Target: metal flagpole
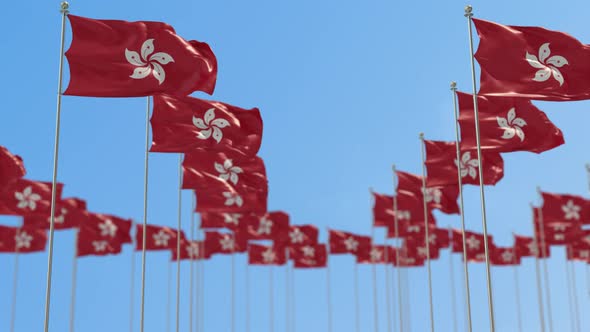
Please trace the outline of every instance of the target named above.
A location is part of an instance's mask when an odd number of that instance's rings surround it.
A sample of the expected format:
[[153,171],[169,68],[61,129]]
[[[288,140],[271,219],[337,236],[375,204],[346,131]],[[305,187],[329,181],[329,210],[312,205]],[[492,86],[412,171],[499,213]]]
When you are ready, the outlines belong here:
[[166,315],[166,331],[170,332],[171,318],[171,311],[170,313],[171,305],[171,282],[172,264],[170,261],[168,264],[167,289],[167,294]]
[[535,249],[535,265],[536,275],[537,291],[539,307],[539,313],[541,332],[545,332],[545,323],[543,302],[542,287],[542,283],[539,262],[539,256],[543,257],[544,249],[540,255],[539,248],[540,248],[536,230],[534,224],[534,207],[532,203],[530,203],[531,211],[533,214],[533,237]]
[[75,233],[74,249],[74,253],[72,267],[72,274],[71,293],[70,310],[70,314],[69,331],[74,332],[75,328],[74,324],[75,322],[75,308],[76,298],[77,276],[77,244],[78,234],[79,230],[76,230]]
[[145,281],[146,259],[146,248],[147,236],[146,232],[147,222],[148,193],[148,172],[149,150],[150,141],[149,140],[149,127],[150,99],[149,95],[146,99],[146,127],[145,131],[146,135],[145,154],[144,181],[143,227],[142,238],[142,258],[141,287],[140,310],[140,332],[144,332],[145,300]]
[[[458,182],[460,205],[461,232],[462,236],[463,256],[464,282],[466,310],[467,321],[468,327],[468,331],[471,332],[472,328],[471,307],[470,292],[469,271],[468,267],[467,250],[465,228],[464,207],[464,203],[462,187],[462,179],[460,167],[457,167]],[[451,82],[450,86],[453,96],[453,100],[455,120],[456,144],[456,150],[457,160],[461,160],[461,155],[459,142],[460,142],[459,126],[458,121],[459,116],[456,92],[457,91],[456,82]]]
[[[553,332],[552,308],[551,303],[550,288],[550,284],[548,271],[547,264],[547,257],[543,261],[543,265],[545,284],[545,290],[547,302],[547,310],[549,329],[550,332]],[[538,209],[541,235],[541,248],[543,255],[546,251],[546,243],[545,238],[544,223],[542,209]],[[541,191],[539,187],[537,187],[537,191],[541,196]]]
[[356,329],[355,330],[356,332],[360,332],[360,319],[359,298],[359,293],[358,272],[358,263],[354,262],[354,287],[355,309],[355,325]]
[[232,241],[231,264],[231,332],[235,332],[235,245],[236,247],[235,238],[235,232],[232,231]]
[[[199,311],[200,309],[199,331],[204,332],[205,310],[205,283],[205,259],[201,260],[200,279],[199,293],[201,294],[199,298],[200,300]],[[201,243],[201,252],[204,252],[204,243]],[[205,233],[201,232],[201,239],[204,240],[204,234]]]
[[482,215],[482,223],[484,242],[484,246],[486,262],[486,272],[487,290],[489,311],[490,331],[494,332],[495,330],[494,312],[492,286],[489,253],[489,246],[487,234],[487,227],[486,212],[484,183],[482,166],[482,156],[480,140],[480,136],[479,119],[477,98],[476,79],[473,44],[472,27],[472,6],[465,6],[465,17],[467,17],[469,36],[469,46],[472,76],[473,98],[475,124],[475,132],[477,148],[478,164],[478,171],[480,186],[481,209]]
[[[373,284],[373,299],[374,311],[373,309],[374,315],[374,331],[377,332],[379,331],[378,300],[377,287],[376,264],[371,257],[372,274]],[[371,250],[372,250],[376,249],[373,243],[374,237],[374,228],[375,227],[371,226]]]
[[[403,332],[403,311],[402,298],[401,275],[401,266],[399,258],[399,250],[401,250],[401,245],[396,248],[396,262],[398,294],[399,325],[400,332]],[[400,241],[399,240],[398,219],[397,204],[396,185],[397,187],[396,178],[396,169],[395,164],[392,165],[393,181],[393,188],[394,192],[393,199],[393,209],[394,225],[394,229],[396,241]]]
[[581,331],[580,317],[579,312],[579,307],[577,291],[576,279],[575,270],[575,266],[573,262],[569,260],[568,264],[571,269],[572,282],[573,304],[574,302],[575,316],[576,330],[579,332]]
[[517,311],[517,315],[518,331],[521,332],[523,331],[522,326],[521,306],[520,295],[519,277],[518,274],[518,266],[516,260],[516,255],[514,255],[514,260],[513,258],[514,267],[513,265],[514,270],[515,294],[516,303]]
[[[575,317],[574,304],[573,306],[572,295],[571,278],[570,271],[567,260],[567,252],[566,254],[565,265],[566,280],[567,285],[568,295],[569,318],[571,329],[571,331],[577,331],[574,325]],[[566,252],[568,251],[569,250],[567,246],[566,247]]]
[[408,271],[407,267],[404,271],[403,277],[405,282],[405,286],[404,288],[405,292],[404,297],[406,302],[406,306],[407,310],[405,311],[407,314],[407,319],[404,320],[407,322],[407,331],[410,332],[412,331],[411,318],[411,300],[409,295],[410,289],[410,282],[408,278]]
[[[449,251],[449,262],[450,274],[449,272],[451,288],[451,297],[453,324],[453,331],[457,332],[458,330],[457,312],[456,307],[456,294],[454,272],[454,267],[453,260],[452,251]],[[449,225],[449,238],[453,237],[452,236],[452,229]]]
[[292,290],[291,297],[291,306],[292,314],[291,312],[292,324],[292,332],[296,332],[296,321],[297,323],[296,316],[296,302],[295,293],[296,295],[295,288],[295,275],[294,273],[295,269],[294,264],[293,262],[293,266],[290,271],[291,277],[291,292]]
[[391,305],[391,291],[389,269],[389,248],[387,242],[387,232],[384,236],[385,254],[384,252],[385,262],[384,266],[385,272],[386,298],[387,318],[387,331],[392,332],[392,328]]
[[246,324],[245,328],[246,332],[250,332],[250,276],[249,265],[247,261],[246,263],[245,280],[246,285],[245,290],[245,300],[246,304],[245,308]]
[[66,16],[69,12],[69,2],[63,1],[60,6],[60,11],[62,15],[61,30],[60,53],[57,96],[56,119],[56,127],[53,162],[52,187],[52,192],[50,218],[49,238],[48,251],[48,259],[46,285],[45,304],[44,331],[48,332],[49,328],[50,311],[51,289],[52,268],[53,258],[54,227],[55,217],[56,190],[57,182],[58,159],[60,130],[61,106],[63,71],[65,35]]
[[16,313],[17,295],[18,280],[19,262],[19,255],[18,248],[15,254],[14,266],[13,277],[13,287],[11,307],[10,330],[10,332],[14,332],[15,330]]
[[135,223],[132,218],[131,230],[136,232],[134,237],[133,235],[132,238],[131,262],[130,267],[130,291],[129,314],[129,332],[133,332],[134,314],[134,299],[135,277],[135,266],[136,264],[135,259],[136,241],[136,237],[137,233]]
[[179,154],[179,163],[178,170],[179,172],[178,193],[177,230],[177,263],[176,286],[176,332],[180,332],[180,284],[181,262],[180,256],[181,252],[181,225],[182,217],[181,213],[182,203],[182,192],[183,170],[182,166],[183,154]]
[[274,332],[274,281],[273,265],[269,266],[269,305],[270,309],[269,314],[269,330],[270,332]]
[[422,186],[423,200],[424,214],[425,236],[426,255],[427,260],[428,282],[429,298],[430,320],[430,330],[434,332],[434,316],[433,311],[432,288],[431,266],[430,261],[429,229],[428,218],[428,210],[427,203],[425,195],[426,191],[426,174],[425,163],[424,134],[420,132],[419,137],[421,141],[421,147],[422,169]]
[[[200,251],[197,256],[198,257],[193,257],[193,253],[191,250],[190,261],[189,288],[189,327],[188,331],[193,332],[193,318],[194,308],[193,304],[194,300],[193,298],[194,292],[194,282],[193,284],[195,265],[195,260],[199,259]],[[191,247],[195,240],[195,219],[194,212],[195,208],[194,203],[194,199],[195,198],[191,197],[191,208],[190,229],[190,233]]]
[[289,268],[289,250],[288,247],[285,251],[286,258],[285,263],[285,331],[288,332],[290,331],[290,297],[289,295],[290,291]]
[[326,276],[327,286],[326,284],[327,290],[327,297],[328,319],[328,332],[332,332],[333,331],[332,322],[332,312],[331,293],[330,272],[329,258],[330,256],[330,248],[328,244],[326,244],[327,253]]

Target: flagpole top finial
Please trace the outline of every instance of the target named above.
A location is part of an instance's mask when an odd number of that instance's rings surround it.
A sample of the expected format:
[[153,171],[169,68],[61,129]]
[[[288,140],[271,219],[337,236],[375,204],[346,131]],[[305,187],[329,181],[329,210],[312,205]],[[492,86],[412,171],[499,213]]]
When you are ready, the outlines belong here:
[[424,138],[424,133],[422,132],[419,133],[419,137],[422,141]]
[[450,89],[452,90],[456,90],[457,88],[457,83],[454,81],[453,80],[450,84]]
[[588,172],[590,172],[590,163],[586,163],[585,166]]
[[395,173],[396,169],[396,165],[394,164],[392,164],[392,171],[394,171]]
[[63,13],[67,14],[69,11],[69,3],[66,1],[62,1],[60,5],[60,12]]
[[465,15],[466,17],[470,17],[473,16],[472,9],[473,11],[473,7],[471,5],[467,5],[465,8]]

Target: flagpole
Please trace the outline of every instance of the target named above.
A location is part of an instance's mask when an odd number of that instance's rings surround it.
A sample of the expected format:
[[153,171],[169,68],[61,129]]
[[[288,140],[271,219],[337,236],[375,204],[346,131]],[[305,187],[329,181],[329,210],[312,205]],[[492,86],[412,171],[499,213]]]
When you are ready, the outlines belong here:
[[245,281],[246,285],[245,290],[245,298],[246,304],[245,308],[246,324],[245,328],[246,332],[250,332],[250,278],[249,274],[250,274],[249,264],[250,263],[246,262]]
[[178,181],[178,192],[177,231],[177,263],[176,286],[176,332],[180,332],[180,284],[181,262],[180,256],[181,250],[181,225],[182,217],[181,213],[182,203],[182,191],[183,171],[182,164],[183,156],[182,152],[179,156],[179,161],[178,170],[179,174]]
[[140,308],[140,332],[144,332],[145,301],[146,257],[146,248],[147,236],[146,232],[147,224],[148,192],[148,171],[149,149],[150,144],[149,137],[149,128],[150,98],[149,95],[146,99],[146,113],[145,134],[146,138],[145,145],[144,178],[144,187],[143,218],[142,247],[141,287]]
[[569,315],[571,327],[571,331],[577,331],[574,324],[575,318],[575,314],[574,307],[572,299],[572,292],[571,277],[567,259],[567,251],[570,249],[566,246],[565,270],[565,273],[567,281],[568,299]]
[[[457,312],[456,307],[456,294],[454,274],[454,267],[452,253],[450,250],[449,255],[449,266],[450,270],[449,277],[450,275],[451,293],[451,298],[453,322],[453,331],[457,332],[458,330]],[[452,229],[449,225],[449,238],[452,238]]]
[[[402,298],[401,275],[401,266],[399,258],[399,250],[401,249],[401,245],[396,248],[396,262],[398,294],[399,325],[399,332],[403,332],[403,311]],[[400,242],[399,240],[398,219],[397,217],[398,213],[396,187],[397,186],[396,179],[396,168],[395,164],[392,165],[393,185],[393,193],[394,191],[393,200],[393,207],[394,215],[393,213],[394,221],[394,229],[396,241]]]
[[[377,263],[373,261],[372,256],[371,258],[372,273],[373,285],[373,290],[374,320],[374,330],[375,332],[379,332],[378,304],[377,284],[376,267]],[[371,226],[371,250],[374,250],[375,248],[373,240],[374,240],[374,226]]]
[[[535,267],[536,273],[537,291],[539,307],[539,313],[541,332],[545,332],[545,324],[544,311],[542,289],[542,284],[540,268],[539,263],[539,248],[540,248],[535,225],[534,224],[534,207],[532,203],[530,203],[531,210],[533,214],[533,237],[535,249]],[[546,250],[542,249],[541,255],[542,257],[545,251]]]
[[425,241],[427,261],[429,299],[430,319],[430,328],[431,332],[434,332],[434,316],[433,311],[432,288],[431,266],[430,261],[429,229],[428,218],[428,210],[425,193],[426,193],[426,173],[425,164],[424,133],[420,133],[419,137],[421,141],[421,147],[422,169],[422,186],[424,215],[425,235]]
[[236,247],[235,238],[235,232],[232,231],[232,241],[231,264],[231,332],[235,332],[235,245]]
[[57,191],[56,189],[57,185],[58,156],[60,132],[61,105],[63,74],[64,51],[65,39],[65,33],[66,17],[69,12],[69,2],[63,1],[60,6],[60,11],[62,15],[61,30],[60,52],[60,56],[58,80],[56,116],[56,129],[54,147],[52,185],[49,237],[47,272],[46,284],[45,305],[44,331],[49,332],[50,307],[51,295],[51,287],[53,256],[54,228],[55,207]]
[[565,260],[571,270],[572,286],[573,301],[574,305],[575,315],[576,331],[579,332],[581,331],[581,325],[580,323],[579,308],[577,290],[576,279],[575,270],[575,266],[573,262]]
[[79,230],[76,229],[75,234],[74,249],[74,253],[72,265],[72,274],[71,293],[70,310],[70,314],[69,331],[74,332],[75,328],[74,324],[75,322],[75,311],[77,279],[77,244],[78,234]]
[[404,270],[404,275],[403,275],[406,286],[403,288],[406,290],[405,295],[406,305],[407,311],[406,309],[407,315],[407,319],[404,320],[407,322],[407,331],[410,332],[412,331],[411,318],[411,300],[409,295],[410,289],[410,282],[408,278],[408,270],[406,267]]
[[327,254],[326,270],[327,292],[327,297],[328,319],[328,332],[332,332],[333,331],[332,320],[332,312],[331,293],[330,272],[329,258],[330,256],[330,248],[328,244],[326,244]]
[[296,302],[295,293],[296,295],[295,286],[295,275],[294,273],[295,269],[294,264],[293,262],[293,267],[290,271],[291,277],[291,292],[292,290],[291,299],[292,303],[291,308],[292,312],[291,316],[292,322],[292,332],[296,332],[296,321],[297,323],[296,316]]
[[14,266],[13,277],[13,287],[11,307],[10,330],[10,332],[14,332],[15,330],[16,313],[17,295],[18,280],[19,262],[19,255],[18,248],[15,254]]
[[513,263],[514,263],[513,269],[514,273],[515,291],[515,296],[517,311],[517,317],[518,331],[521,332],[523,331],[522,326],[521,306],[520,293],[519,279],[518,272],[518,267],[516,259],[516,255],[514,255]]
[[[171,278],[172,268],[172,263],[168,261],[168,265],[167,288],[167,295],[166,316],[166,331],[170,332],[171,318],[171,314],[170,310],[171,306],[171,283],[172,276]],[[144,232],[145,234],[145,230],[144,228]]]
[[285,318],[285,331],[288,332],[290,331],[290,293],[289,266],[289,250],[288,247],[285,251],[286,258],[285,263]]
[[392,328],[391,305],[391,290],[389,270],[389,248],[387,242],[387,232],[384,236],[385,252],[384,256],[385,258],[385,262],[384,266],[385,272],[386,297],[387,319],[387,331],[392,332]]
[[132,218],[131,226],[131,230],[136,232],[132,239],[131,261],[130,268],[130,291],[129,314],[129,332],[133,332],[134,304],[134,298],[135,276],[135,268],[136,263],[135,261],[136,239],[137,232],[135,222]]
[[269,315],[269,330],[270,332],[274,332],[274,280],[273,265],[269,265],[269,304],[270,308]]
[[360,316],[359,311],[360,313],[359,304],[359,293],[358,272],[358,262],[357,264],[355,260],[354,267],[354,287],[355,309],[355,325],[356,329],[355,330],[356,332],[360,332]]
[[[464,203],[462,185],[462,179],[460,167],[457,167],[458,182],[460,205],[461,232],[462,236],[463,256],[464,279],[466,311],[468,327],[468,331],[471,332],[472,330],[471,305],[470,294],[470,287],[466,240],[464,210]],[[457,91],[456,82],[451,82],[450,86],[453,96],[454,113],[455,117],[456,147],[457,160],[461,160],[461,155],[459,142],[460,142],[459,126],[458,121],[459,116],[456,92]]]
[[[198,259],[201,254],[199,251],[197,257],[193,257],[193,253],[191,250],[190,259],[189,287],[189,327],[188,331],[193,332],[193,318],[194,308],[193,304],[194,286],[193,280],[194,278],[195,260]],[[192,251],[192,246],[195,240],[195,219],[194,212],[195,208],[194,203],[194,199],[195,198],[191,197],[191,207],[190,230],[191,249]]]
[[[199,290],[200,294],[199,300],[200,298],[200,303],[199,307],[200,315],[199,326],[200,324],[199,332],[205,332],[204,326],[205,316],[205,297],[204,299],[205,294],[204,289],[205,291],[205,283],[204,285],[205,279],[205,259],[201,260],[200,279],[200,283]],[[201,252],[204,252],[204,243],[201,243]],[[201,240],[205,239],[204,238],[204,234],[205,233],[201,232]]]
[[[549,329],[550,332],[553,332],[552,308],[551,303],[550,288],[550,284],[548,271],[547,264],[547,257],[543,261],[543,265],[545,284],[545,289],[547,304],[547,310]],[[546,251],[545,233],[543,215],[542,209],[538,209],[539,216],[541,235],[541,248],[543,255]],[[541,191],[539,187],[537,187],[537,191],[541,197]]]
[[480,185],[481,210],[482,214],[482,224],[484,240],[484,244],[486,263],[486,272],[487,290],[489,311],[490,327],[491,332],[495,332],[494,310],[490,264],[489,251],[489,246],[487,234],[487,225],[486,214],[485,195],[482,162],[482,156],[480,138],[479,118],[478,109],[475,68],[472,29],[472,6],[469,5],[465,7],[465,15],[467,19],[469,35],[469,40],[470,56],[472,76],[473,98],[475,125],[475,132],[477,148],[479,181]]

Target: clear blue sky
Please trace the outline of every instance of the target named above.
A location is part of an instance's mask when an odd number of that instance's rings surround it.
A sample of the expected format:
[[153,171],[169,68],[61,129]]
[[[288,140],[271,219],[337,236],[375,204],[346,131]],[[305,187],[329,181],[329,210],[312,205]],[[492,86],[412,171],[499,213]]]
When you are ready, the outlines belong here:
[[[369,189],[392,193],[391,163],[396,163],[401,170],[421,172],[418,133],[423,131],[428,139],[453,140],[454,134],[450,80],[456,80],[461,91],[470,91],[470,71],[464,2],[458,1],[200,1],[106,0],[95,2],[73,0],[70,7],[73,14],[97,18],[164,21],[174,26],[182,37],[209,42],[219,60],[219,78],[214,98],[243,107],[260,107],[265,125],[261,156],[266,162],[270,184],[269,209],[288,211],[294,223],[313,223],[322,228],[322,241],[326,237],[325,226],[369,234],[371,217]],[[90,210],[142,220],[144,125],[144,98],[106,99],[63,97],[59,180],[65,183],[64,195],[86,198]],[[19,1],[4,7],[5,15],[0,23],[2,120],[0,124],[0,143],[24,158],[30,179],[47,180],[51,179],[60,24],[59,1]],[[567,145],[540,155],[517,153],[505,155],[505,177],[495,188],[486,187],[489,229],[498,245],[512,245],[511,233],[531,234],[529,202],[539,200],[534,190],[537,185],[548,191],[587,195],[588,188],[584,164],[589,161],[586,144],[590,141],[588,102],[537,103],[564,132]],[[86,258],[79,260],[77,331],[127,331],[131,250],[128,245],[122,255],[106,258]],[[556,3],[499,0],[473,2],[476,17],[517,25],[537,25],[568,32],[585,42],[590,42],[587,14],[590,10],[587,0]],[[40,331],[43,323],[46,253],[22,257],[18,291],[17,332]],[[176,225],[177,155],[154,154],[150,155],[149,223]],[[325,270],[296,271],[297,309],[297,331],[326,331]],[[74,238],[71,231],[56,233],[51,331],[67,331]],[[206,263],[206,331],[229,331],[229,257],[218,256]],[[354,330],[353,258],[344,256],[331,259],[334,331],[346,332]],[[165,332],[168,253],[149,253],[147,271],[146,332]],[[493,277],[498,331],[516,331],[513,268],[493,268]],[[564,250],[556,247],[549,262],[554,324],[560,332],[569,329]],[[439,331],[451,331],[449,256],[446,250],[433,265],[435,320]],[[252,332],[267,331],[268,270],[251,268]],[[420,268],[409,271],[413,331],[428,330],[426,269]],[[536,331],[538,322],[533,260],[526,259],[519,269],[525,331]],[[474,331],[486,331],[488,324],[484,264],[471,265]],[[14,256],[0,254],[0,331],[8,331]],[[371,268],[360,267],[362,331],[373,330]],[[467,228],[481,231],[478,188],[469,186],[465,191]],[[284,329],[284,268],[275,272],[276,332]],[[575,264],[581,313],[590,310],[583,265]],[[243,309],[245,257],[237,257],[238,309]],[[383,268],[379,268],[381,332],[386,330]],[[458,305],[462,308],[459,256],[454,256]],[[183,309],[188,306],[188,264],[183,264]],[[437,214],[439,225],[460,227],[458,217]],[[188,231],[190,194],[183,194],[183,226]],[[245,331],[243,310],[238,311],[238,331]],[[19,219],[2,217],[1,223],[16,225]],[[582,330],[590,330],[588,315],[582,317]],[[182,314],[182,328],[187,331],[187,308]]]

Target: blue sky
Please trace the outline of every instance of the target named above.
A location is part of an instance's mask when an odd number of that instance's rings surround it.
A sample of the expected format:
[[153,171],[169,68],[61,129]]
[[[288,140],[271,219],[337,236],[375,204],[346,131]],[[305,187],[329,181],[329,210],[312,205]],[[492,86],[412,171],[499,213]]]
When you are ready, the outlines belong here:
[[[269,209],[288,211],[294,224],[312,223],[321,228],[324,241],[327,227],[369,234],[371,217],[370,187],[379,192],[392,193],[391,163],[403,171],[421,172],[418,133],[423,131],[428,139],[453,140],[454,132],[450,81],[457,81],[460,90],[470,92],[470,70],[466,21],[462,1],[412,2],[380,1],[197,1],[105,0],[99,2],[71,1],[71,13],[81,16],[130,20],[161,20],[173,25],[181,36],[208,42],[219,59],[219,79],[213,98],[246,108],[260,107],[265,126],[260,156],[265,160],[270,184]],[[105,99],[63,97],[59,181],[66,183],[64,195],[86,198],[89,210],[142,219],[145,98]],[[59,2],[14,2],[0,23],[3,110],[0,125],[0,143],[24,158],[30,179],[47,180],[51,178],[60,27]],[[588,102],[555,103],[535,102],[565,133],[566,145],[540,155],[524,152],[505,155],[505,178],[495,187],[486,187],[489,232],[499,245],[512,245],[512,232],[531,234],[529,202],[539,202],[535,187],[550,191],[587,195],[588,184],[584,166],[590,139]],[[122,255],[106,258],[86,258],[79,260],[76,328],[80,331],[127,331],[128,322],[131,246],[126,247]],[[537,1],[473,1],[475,17],[516,25],[535,25],[568,32],[584,42],[590,41],[586,15],[590,6],[586,1],[567,1],[547,6]],[[39,331],[43,323],[46,253],[23,256],[20,261],[16,331]],[[177,154],[154,154],[150,155],[149,223],[176,225],[177,191]],[[325,331],[327,322],[325,270],[295,271],[297,331]],[[230,258],[218,256],[205,264],[205,331],[229,331]],[[74,238],[70,230],[56,233],[51,331],[67,331]],[[354,331],[353,257],[339,256],[330,259],[334,332]],[[146,312],[146,331],[165,331],[169,253],[148,253]],[[512,268],[492,268],[497,331],[517,331]],[[554,324],[558,331],[570,329],[563,248],[556,248],[548,261]],[[440,331],[452,331],[448,251],[432,264],[436,327]],[[251,331],[268,331],[268,269],[251,267]],[[426,269],[409,270],[412,331],[428,330]],[[519,270],[525,332],[539,329],[533,260],[525,259]],[[484,264],[470,265],[474,331],[484,331],[488,326]],[[0,330],[8,330],[14,256],[0,254]],[[360,266],[359,272],[362,331],[373,331],[372,274],[369,266]],[[284,330],[285,268],[274,268],[276,331]],[[468,229],[481,231],[478,187],[465,187],[466,221]],[[244,331],[244,296],[245,257],[237,257],[237,331]],[[581,313],[590,310],[584,266],[576,263],[576,277]],[[182,266],[182,327],[186,332],[188,321],[188,264]],[[455,254],[454,261],[459,319],[463,320],[460,259]],[[380,331],[385,331],[384,269],[379,267]],[[190,193],[183,193],[183,226],[188,231],[190,219]],[[439,225],[459,227],[459,217],[437,214]],[[17,225],[18,218],[1,217],[2,224]],[[581,330],[590,330],[590,322],[584,315]],[[381,230],[375,231],[378,239],[384,236]]]

